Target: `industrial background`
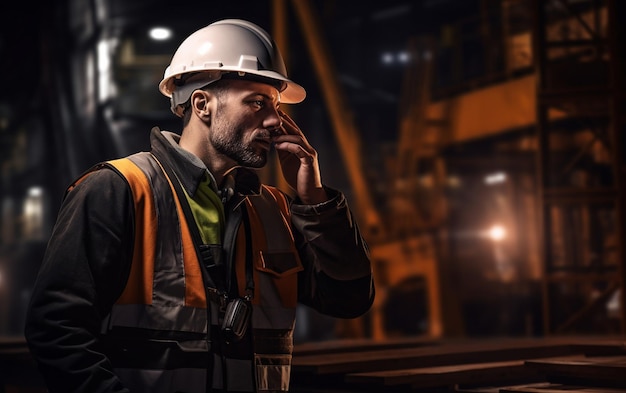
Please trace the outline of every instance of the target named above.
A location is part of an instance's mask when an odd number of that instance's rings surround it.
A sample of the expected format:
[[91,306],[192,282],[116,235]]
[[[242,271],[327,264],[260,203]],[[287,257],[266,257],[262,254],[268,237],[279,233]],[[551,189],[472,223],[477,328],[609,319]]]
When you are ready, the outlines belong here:
[[[286,107],[319,152],[324,183],[345,190],[371,249],[377,290],[376,301],[368,315],[348,321],[325,318],[306,308],[298,309],[293,390],[304,392],[425,391],[523,392],[598,389],[593,392],[626,391],[626,338],[625,169],[626,98],[625,94],[626,0],[234,0],[221,2],[204,0],[57,0],[13,3],[13,10],[0,15],[0,392],[45,392],[21,337],[26,303],[65,189],[72,179],[95,163],[149,148],[149,129],[154,126],[179,132],[181,125],[156,87],[176,48],[188,34],[221,18],[244,18],[263,26],[273,35],[284,56],[290,77],[308,90],[304,103]],[[266,182],[283,185],[274,162],[261,172]]]

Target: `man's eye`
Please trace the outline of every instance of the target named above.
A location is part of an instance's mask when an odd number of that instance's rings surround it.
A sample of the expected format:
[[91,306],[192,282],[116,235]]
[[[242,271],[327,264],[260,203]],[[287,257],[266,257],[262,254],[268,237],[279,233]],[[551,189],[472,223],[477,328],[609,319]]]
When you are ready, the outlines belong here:
[[264,101],[260,100],[254,100],[253,103],[254,104],[260,107],[263,107],[265,105]]

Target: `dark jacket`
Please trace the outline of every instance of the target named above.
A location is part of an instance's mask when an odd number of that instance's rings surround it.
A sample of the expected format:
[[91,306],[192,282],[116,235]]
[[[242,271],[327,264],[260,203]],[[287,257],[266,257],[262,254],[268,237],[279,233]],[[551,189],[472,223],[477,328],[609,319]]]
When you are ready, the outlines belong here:
[[[116,171],[106,169],[95,172],[66,194],[35,285],[27,317],[25,333],[31,350],[51,392],[127,392],[116,376],[102,346],[101,331],[102,322],[124,289],[132,260],[134,229],[134,202],[127,183]],[[343,195],[339,192],[328,189],[331,200],[316,206],[301,205],[296,199],[290,205],[294,238],[304,269],[298,275],[298,301],[328,315],[336,317],[356,317],[368,311],[374,295],[368,252]],[[194,162],[167,140],[156,128],[151,135],[152,154],[172,166],[188,194],[193,196],[206,169]],[[243,194],[258,193],[260,185],[258,178],[252,171],[239,169],[234,192]]]

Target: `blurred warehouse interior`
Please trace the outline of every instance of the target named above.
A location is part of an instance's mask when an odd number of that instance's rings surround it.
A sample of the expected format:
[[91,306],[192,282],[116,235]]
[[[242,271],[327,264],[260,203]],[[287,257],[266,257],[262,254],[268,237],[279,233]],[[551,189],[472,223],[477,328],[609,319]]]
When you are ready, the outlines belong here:
[[[2,15],[0,46],[2,93],[0,100],[0,336],[21,336],[25,307],[65,188],[74,177],[97,162],[148,148],[148,132],[154,125],[177,132],[181,127],[156,87],[176,47],[187,34],[218,19],[232,17],[252,20],[272,33],[283,53],[292,79],[305,86],[309,94],[304,103],[287,108],[319,152],[324,182],[346,190],[370,247],[375,264],[377,299],[370,313],[354,321],[334,321],[301,308],[296,339],[301,342],[358,337],[378,339],[407,336],[446,337],[535,336],[566,334],[622,334],[626,332],[624,229],[626,219],[624,209],[624,30],[616,21],[624,14],[625,2],[614,0],[393,0],[378,1],[332,0],[272,0],[217,2],[185,0],[62,0],[15,3],[15,11]],[[262,171],[266,180],[281,185],[272,165]]]

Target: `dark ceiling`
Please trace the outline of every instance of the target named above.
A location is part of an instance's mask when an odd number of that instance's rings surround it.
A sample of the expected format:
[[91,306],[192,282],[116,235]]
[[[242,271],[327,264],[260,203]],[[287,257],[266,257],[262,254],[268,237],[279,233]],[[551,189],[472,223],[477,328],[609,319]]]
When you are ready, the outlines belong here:
[[[58,1],[13,2],[11,11],[5,10],[0,17],[0,82],[3,87],[0,105],[13,105],[24,97],[28,97],[37,86],[40,74],[45,71],[47,47],[42,48],[51,37],[64,40],[66,45],[81,45],[81,36],[88,37],[89,29],[100,29],[101,35],[138,34],[145,28],[155,25],[168,25],[174,27],[179,41],[194,30],[221,18],[239,18],[248,19],[268,29],[272,26],[272,0],[251,1],[247,0],[224,1],[180,0],[176,1],[164,0],[101,0],[83,1],[62,0]],[[426,31],[436,31],[442,23],[462,16],[476,9],[479,0],[424,0],[418,1],[396,0],[374,1],[344,0],[317,0],[311,2],[318,13],[323,26],[323,30],[332,50],[340,55],[336,59],[338,68],[358,72],[358,68],[367,72],[367,68],[348,64],[349,59],[341,58],[340,53],[354,54],[349,47],[356,47],[379,57],[382,51],[406,47],[406,39],[410,34]],[[291,50],[297,51],[303,47],[296,37],[299,33],[293,12],[289,11],[290,30],[295,38]],[[86,14],[91,7],[98,9],[99,16]],[[372,80],[387,83],[383,74]],[[59,30],[64,25],[69,28],[63,35],[59,35]],[[307,61],[298,53],[294,61]],[[359,59],[352,57],[352,61],[363,61],[364,55]],[[292,8],[286,0],[287,9]],[[352,78],[361,79],[358,74]]]

